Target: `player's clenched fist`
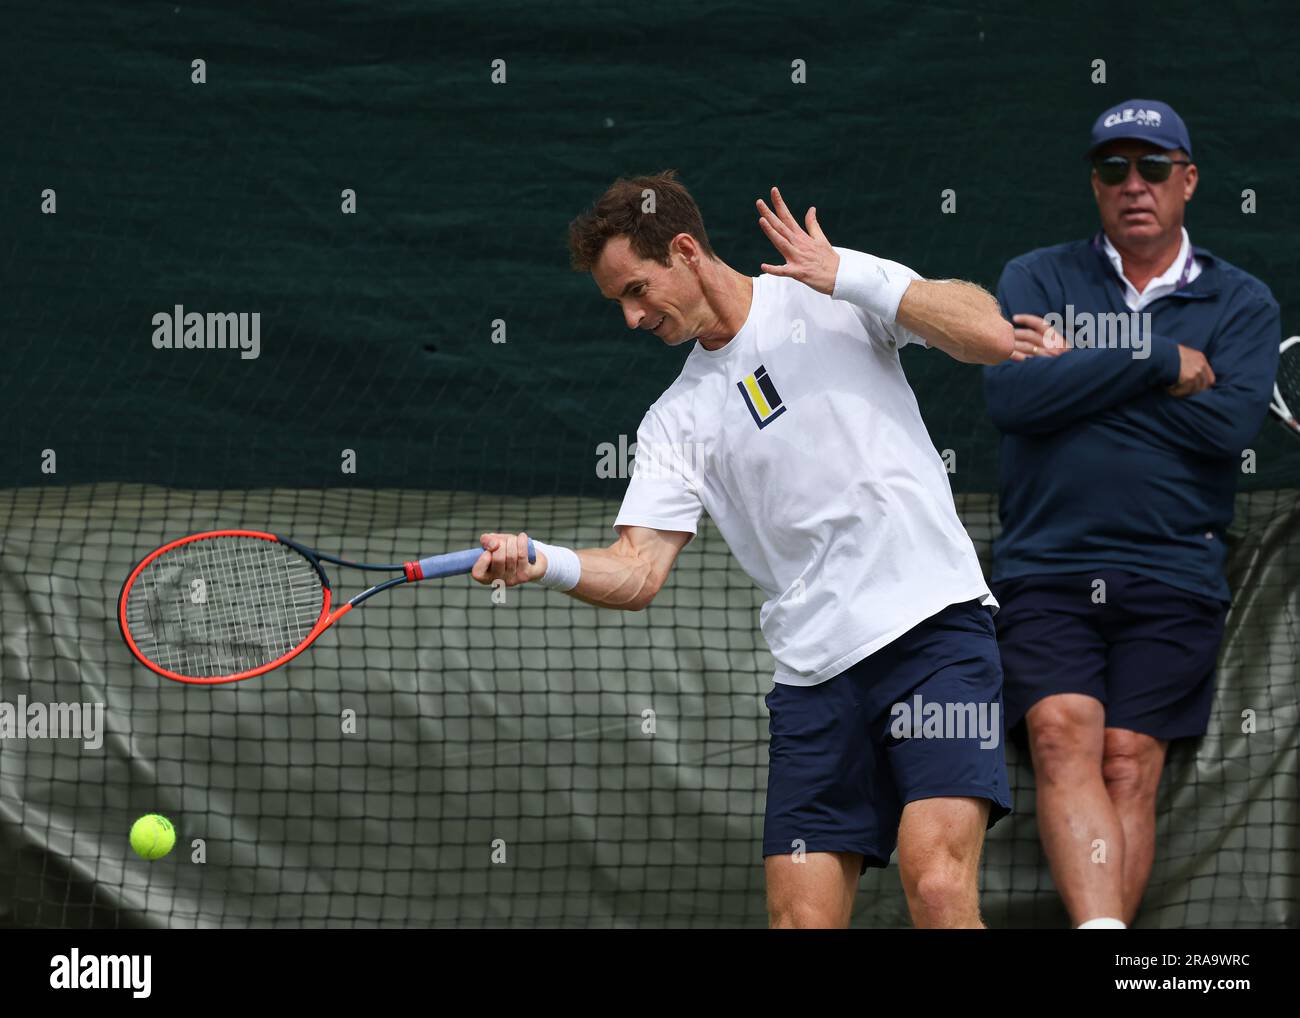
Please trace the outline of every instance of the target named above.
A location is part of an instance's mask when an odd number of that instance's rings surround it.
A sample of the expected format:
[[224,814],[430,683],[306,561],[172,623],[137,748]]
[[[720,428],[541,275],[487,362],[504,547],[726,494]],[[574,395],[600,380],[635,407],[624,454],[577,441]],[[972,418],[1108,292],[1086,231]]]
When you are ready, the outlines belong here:
[[484,551],[471,570],[471,576],[480,583],[490,585],[497,580],[503,580],[506,586],[513,586],[537,579],[545,574],[547,565],[545,555],[536,548],[536,562],[528,563],[528,538],[526,532],[517,535],[492,533],[481,535],[480,539]]

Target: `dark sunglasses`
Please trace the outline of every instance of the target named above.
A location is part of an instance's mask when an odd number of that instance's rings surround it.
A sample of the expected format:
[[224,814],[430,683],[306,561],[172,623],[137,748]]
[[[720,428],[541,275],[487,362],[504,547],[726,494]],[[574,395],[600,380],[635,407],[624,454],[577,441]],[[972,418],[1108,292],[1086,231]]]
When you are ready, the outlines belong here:
[[[1151,183],[1160,183],[1168,180],[1175,165],[1190,165],[1190,160],[1176,160],[1164,155],[1147,154],[1136,159],[1138,170],[1144,180]],[[1129,157],[1113,155],[1094,160],[1093,165],[1102,184],[1111,186],[1120,184],[1128,178],[1130,164],[1135,161]]]

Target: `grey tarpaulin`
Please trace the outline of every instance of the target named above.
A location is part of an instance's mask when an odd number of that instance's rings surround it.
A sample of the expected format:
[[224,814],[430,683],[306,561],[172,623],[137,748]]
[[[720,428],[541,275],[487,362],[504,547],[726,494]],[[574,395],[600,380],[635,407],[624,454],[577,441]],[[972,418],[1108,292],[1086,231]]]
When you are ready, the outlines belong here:
[[[215,688],[182,687],[133,664],[118,634],[113,606],[132,562],[169,536],[250,521],[356,557],[402,556],[461,544],[486,517],[511,527],[545,516],[555,540],[587,545],[605,540],[614,505],[590,499],[506,500],[436,492],[178,492],[148,487],[103,485],[0,494],[2,700],[103,701],[109,733],[98,751],[68,741],[0,741],[0,922],[19,925],[759,925],[765,920],[759,851],[766,764],[765,693],[771,665],[754,623],[759,600],[707,523],[657,602],[646,613],[605,613],[539,588],[509,591],[504,605],[466,578],[399,589],[352,614],[303,659],[266,677]],[[1173,751],[1159,805],[1160,851],[1139,923],[1150,926],[1284,926],[1297,922],[1297,680],[1293,654],[1300,608],[1295,582],[1272,574],[1297,555],[1296,492],[1241,496],[1230,577],[1244,593],[1231,616],[1210,735]],[[984,906],[991,925],[1064,924],[1036,843],[1030,775],[1012,747],[1017,815],[992,831],[984,869]],[[894,868],[864,877],[854,924],[902,925],[907,913]],[[180,848],[160,863],[133,856],[125,836],[134,817],[157,810],[179,827]],[[988,549],[990,507],[981,495],[958,499],[982,554]],[[356,711],[357,735],[342,734],[343,711]],[[1242,734],[1242,711],[1255,712],[1255,734]],[[191,862],[193,840],[206,844],[206,863]],[[347,590],[359,577],[336,572],[336,586]],[[505,864],[491,861],[496,838],[505,846]],[[655,733],[645,734],[645,710],[655,713]]]

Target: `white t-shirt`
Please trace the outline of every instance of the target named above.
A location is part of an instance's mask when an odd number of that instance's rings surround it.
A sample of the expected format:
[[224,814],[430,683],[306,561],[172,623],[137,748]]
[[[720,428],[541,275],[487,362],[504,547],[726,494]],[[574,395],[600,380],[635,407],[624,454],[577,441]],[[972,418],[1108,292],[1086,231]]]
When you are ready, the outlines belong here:
[[[923,339],[846,301],[833,299],[789,278],[761,275],[753,280],[753,304],[738,335],[714,352],[695,344],[678,378],[648,410],[638,430],[635,468],[614,527],[632,525],[694,534],[701,511],[707,511],[742,568],[768,597],[760,612],[760,627],[776,662],[775,682],[807,686],[828,680],[949,605],[977,598],[993,603],[972,544],[957,516],[946,471],[929,437],[899,361],[898,346]],[[914,279],[919,275],[895,263],[884,263]]]

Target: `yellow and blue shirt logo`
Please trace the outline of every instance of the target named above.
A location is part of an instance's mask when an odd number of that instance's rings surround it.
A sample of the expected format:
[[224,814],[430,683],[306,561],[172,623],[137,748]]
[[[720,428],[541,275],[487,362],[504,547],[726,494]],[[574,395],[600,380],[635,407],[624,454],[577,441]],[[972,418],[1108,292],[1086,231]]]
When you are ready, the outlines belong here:
[[785,412],[786,408],[764,366],[760,365],[754,372],[743,379],[737,385],[753,419],[760,429],[765,427]]

